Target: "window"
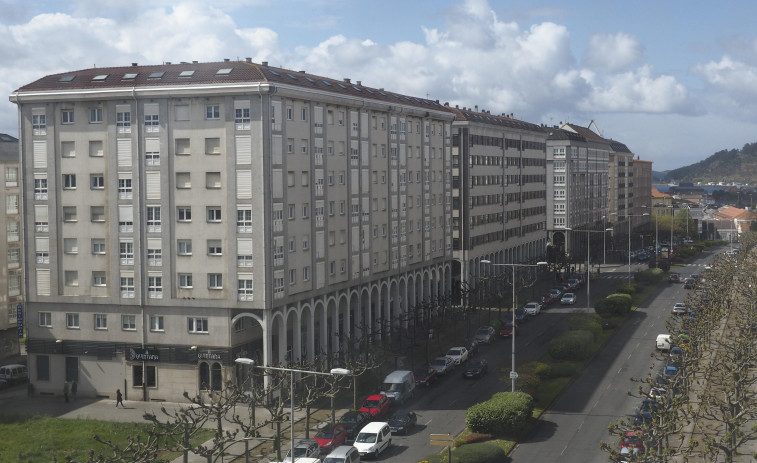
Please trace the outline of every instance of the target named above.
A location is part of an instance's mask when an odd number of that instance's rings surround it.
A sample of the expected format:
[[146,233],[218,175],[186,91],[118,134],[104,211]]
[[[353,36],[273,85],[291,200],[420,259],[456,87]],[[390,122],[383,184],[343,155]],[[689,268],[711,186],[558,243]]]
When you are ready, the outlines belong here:
[[205,155],[217,155],[221,154],[220,138],[205,138]]
[[207,222],[222,222],[221,208],[214,206],[210,206],[206,208],[207,218]]
[[102,189],[105,187],[104,182],[104,176],[105,175],[97,173],[99,174],[90,174],[90,188],[93,189]]
[[237,208],[237,232],[242,233],[251,233],[252,229],[251,208]]
[[191,222],[191,207],[189,206],[180,206],[178,207],[177,208],[177,221],[180,222]]
[[89,112],[89,122],[92,123],[102,123],[103,119],[103,112],[102,108],[91,108]]
[[107,328],[107,314],[94,314],[94,329],[99,330],[106,330]]
[[66,313],[66,324],[67,328],[72,329],[78,329],[79,327],[79,314],[77,313]]
[[146,132],[157,132],[159,128],[159,114],[145,114],[144,119]]
[[250,128],[250,108],[235,108],[235,126],[236,130],[246,130]]
[[207,241],[208,251],[208,255],[214,256],[218,256],[222,255],[222,244],[221,240],[209,240]]
[[46,114],[32,114],[32,121],[33,135],[46,135]]
[[210,273],[208,276],[208,289],[223,289],[223,281],[222,274],[214,273]]
[[303,121],[307,121],[308,119],[308,108],[307,106],[303,106],[305,107],[301,108],[301,120]]
[[205,108],[205,117],[207,120],[211,120],[220,119],[220,106],[218,105],[206,105]]
[[151,298],[158,299],[162,298],[163,291],[162,290],[162,277],[157,275],[148,275],[148,297]]
[[294,269],[290,269],[289,272],[289,284],[291,285],[295,284],[297,279],[296,276],[296,270]]
[[19,204],[19,195],[9,194],[6,198],[6,214],[18,214],[19,208],[18,210]]
[[63,109],[61,112],[61,123],[64,124],[72,124],[75,122],[74,117],[74,113],[73,109]]
[[158,247],[148,247],[147,252],[147,266],[162,266],[162,249]]
[[310,281],[310,268],[311,267],[307,266],[303,268],[303,281]]
[[37,381],[49,381],[50,379],[49,356],[43,355],[36,355],[36,363]]
[[221,189],[221,172],[206,172],[206,189]]
[[200,317],[190,317],[186,320],[188,320],[188,333],[208,333],[208,319]]
[[243,301],[253,301],[253,284],[252,275],[240,274],[238,281],[238,300]]
[[132,331],[136,330],[136,316],[134,315],[123,315],[121,316],[122,320],[122,330]]
[[129,241],[124,242],[119,242],[119,257],[120,265],[134,265],[134,251],[133,242]]
[[106,281],[106,276],[105,272],[101,271],[95,271],[93,272],[92,273],[92,282],[93,286],[100,287],[105,287],[107,282]]
[[92,250],[92,254],[100,255],[104,255],[106,253],[105,244],[105,239],[99,238],[94,238],[91,240]]
[[20,249],[16,248],[8,249],[7,256],[8,268],[18,268],[20,265]]
[[192,255],[192,241],[185,239],[181,239],[177,241],[177,251],[178,255]]
[[13,187],[18,186],[18,168],[14,167],[7,167],[5,173],[5,181],[7,187]]
[[104,206],[90,206],[90,220],[93,222],[105,222],[105,215]]
[[35,177],[34,182],[34,200],[48,200],[48,185],[46,177]]
[[295,205],[293,204],[288,204],[288,218],[291,220],[295,219]]
[[64,222],[77,222],[78,219],[76,206],[63,206],[62,209]]
[[308,203],[304,203],[302,207],[302,218],[308,218],[309,216],[309,205]]
[[132,177],[120,177],[118,180],[118,193],[119,199],[132,199],[133,192],[132,183]]
[[190,144],[190,139],[186,138],[176,138],[175,141],[175,155],[191,155]]
[[64,253],[69,254],[77,254],[78,252],[78,239],[76,238],[64,238]]
[[122,298],[135,298],[135,293],[134,278],[130,276],[120,276],[120,292]]
[[7,241],[17,242],[20,238],[20,227],[19,222],[12,221],[7,223],[6,227],[7,233]]
[[160,206],[148,206],[146,209],[147,231],[150,232],[161,232],[161,210]]
[[46,327],[51,327],[52,325],[51,316],[51,312],[39,312],[38,314],[39,326]]
[[120,133],[131,133],[131,119],[129,111],[118,111],[116,114],[116,118],[117,132]]
[[62,141],[61,144],[61,158],[72,158],[76,157],[75,142],[71,141]]
[[139,388],[140,387],[157,387],[157,370],[155,366],[151,365],[144,365],[144,370],[142,364],[136,364],[132,366],[133,378],[133,387]]
[[160,331],[160,332],[164,331],[164,317],[162,316],[155,316],[151,315],[149,320],[150,326],[150,331]]
[[191,188],[191,177],[189,172],[176,172],[176,189],[186,189]]
[[75,189],[76,187],[76,175],[74,174],[63,174],[63,189]]
[[180,273],[178,276],[178,284],[180,289],[191,289],[193,286],[192,274],[190,273]]

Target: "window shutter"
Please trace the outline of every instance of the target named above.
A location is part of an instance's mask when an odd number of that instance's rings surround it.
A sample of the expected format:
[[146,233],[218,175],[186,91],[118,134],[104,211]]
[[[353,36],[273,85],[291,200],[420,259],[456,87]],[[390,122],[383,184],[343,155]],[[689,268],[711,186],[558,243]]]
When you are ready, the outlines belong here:
[[33,143],[33,168],[47,168],[47,140],[35,140]]
[[157,138],[146,138],[145,141],[145,151],[153,153],[161,151],[160,150],[160,140]]
[[237,190],[236,195],[237,199],[248,199],[252,198],[252,185],[251,170],[239,170],[236,172],[237,176]]
[[48,207],[45,203],[44,205],[34,205],[35,217],[35,222],[43,222],[48,223]]
[[121,205],[117,208],[119,208],[119,222],[133,222],[133,205]]
[[130,168],[132,165],[132,143],[130,138],[126,138],[124,139],[118,139],[117,144],[117,160],[119,168]]
[[236,136],[236,164],[251,164],[251,136],[247,135],[248,136]]
[[237,255],[243,256],[252,255],[253,251],[252,239],[242,238],[237,238]]
[[160,171],[149,171],[145,173],[146,183],[146,199],[151,200],[159,200],[161,195],[160,192],[161,185],[160,180]]
[[37,296],[50,296],[50,270],[46,269],[36,268],[37,290]]
[[37,252],[49,252],[49,239],[46,237],[36,237],[35,240],[35,247]]
[[159,238],[148,238],[147,241],[147,245],[148,249],[162,249],[162,240]]

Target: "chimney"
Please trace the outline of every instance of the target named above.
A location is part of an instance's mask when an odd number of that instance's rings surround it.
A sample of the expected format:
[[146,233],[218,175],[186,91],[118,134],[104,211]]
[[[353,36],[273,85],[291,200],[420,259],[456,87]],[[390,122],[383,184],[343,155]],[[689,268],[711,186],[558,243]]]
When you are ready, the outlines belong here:
[[356,80],[356,83],[358,86],[362,86],[362,82],[358,80],[357,82]]
[[478,105],[475,105],[474,107],[476,112],[478,112]]
[[224,61],[224,62],[228,62],[231,60],[229,58],[225,58]]
[[266,66],[267,68],[268,64],[268,61],[262,61],[262,66]]
[[132,64],[132,66],[136,66],[134,67],[138,66],[138,63],[134,62],[130,64]]
[[351,82],[350,78],[344,78],[344,82],[347,83],[351,83]]
[[252,62],[252,58],[250,57],[246,57],[245,60],[247,63],[251,63]]
[[198,64],[198,61],[197,60],[193,60],[192,63],[194,64]]
[[172,63],[168,61],[163,64],[167,65],[171,65]]

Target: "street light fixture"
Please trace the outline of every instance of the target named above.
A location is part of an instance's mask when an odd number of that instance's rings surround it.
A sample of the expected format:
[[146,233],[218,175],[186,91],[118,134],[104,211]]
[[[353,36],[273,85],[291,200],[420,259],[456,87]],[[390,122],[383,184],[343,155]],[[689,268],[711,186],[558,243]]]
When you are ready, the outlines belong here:
[[[602,233],[606,236],[607,231],[612,231],[614,228],[607,228],[601,231],[599,230],[590,230],[587,228],[587,254],[586,277],[587,299],[587,313],[591,313],[590,294],[591,269],[590,258],[590,233]],[[572,230],[572,228],[566,227],[565,230]]]
[[254,360],[247,358],[238,358],[234,361],[237,363],[248,365],[254,368],[258,368],[266,370],[282,371],[290,373],[290,425],[291,453],[292,461],[295,461],[294,450],[295,444],[294,429],[295,425],[294,412],[294,374],[297,373],[322,375],[326,376],[331,375],[347,376],[352,374],[351,370],[342,368],[333,368],[328,372],[321,372],[306,370],[293,369],[281,367],[260,366],[255,364]]
[[549,264],[546,262],[538,262],[535,264],[519,264],[515,263],[507,264],[493,264],[489,261],[485,260],[480,262],[483,263],[490,264],[493,266],[499,266],[512,267],[512,309],[511,318],[513,326],[511,334],[512,345],[511,346],[511,369],[510,373],[511,383],[511,391],[515,393],[515,383],[518,376],[515,367],[515,344],[516,328],[515,321],[516,299],[516,286],[515,288],[516,280],[515,276],[517,267],[537,267]]

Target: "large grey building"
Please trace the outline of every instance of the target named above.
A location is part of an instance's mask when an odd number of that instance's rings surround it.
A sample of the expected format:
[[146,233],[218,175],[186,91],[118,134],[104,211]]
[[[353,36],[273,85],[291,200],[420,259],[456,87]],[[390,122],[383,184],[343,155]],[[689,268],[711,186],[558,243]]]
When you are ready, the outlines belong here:
[[[19,140],[9,135],[0,133],[0,164],[3,174],[0,178],[0,204],[6,204],[6,208],[0,212],[0,229],[6,231],[5,239],[0,241],[0,358],[19,353],[19,337],[18,329],[24,325],[23,314],[24,309],[22,280],[23,276],[21,222],[21,190],[19,172]],[[16,317],[21,308],[21,321]]]
[[13,91],[11,99],[18,107],[24,191],[23,217],[26,246],[30,376],[38,391],[59,391],[64,380],[78,380],[80,394],[111,394],[119,387],[133,398],[174,399],[184,393],[218,388],[237,374],[234,357],[245,356],[266,364],[293,362],[337,352],[360,339],[380,339],[407,322],[406,311],[421,301],[433,298],[449,286],[452,251],[451,122],[454,115],[437,102],[364,86],[359,81],[339,80],[253,63],[249,60],[86,69],[47,76]]

